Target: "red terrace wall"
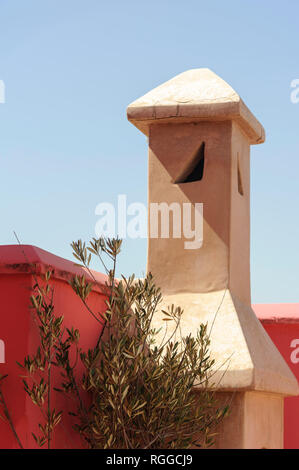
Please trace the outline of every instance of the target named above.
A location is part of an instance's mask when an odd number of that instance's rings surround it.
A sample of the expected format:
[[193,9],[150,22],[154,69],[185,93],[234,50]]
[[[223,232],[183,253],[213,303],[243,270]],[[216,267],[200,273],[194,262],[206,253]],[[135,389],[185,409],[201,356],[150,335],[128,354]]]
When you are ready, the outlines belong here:
[[[25,393],[20,376],[22,372],[15,362],[23,362],[24,356],[35,351],[38,340],[38,334],[29,308],[32,289],[35,283],[32,269],[39,278],[49,269],[54,270],[51,282],[54,288],[55,311],[57,315],[64,314],[66,327],[79,328],[81,336],[80,346],[85,350],[95,343],[100,333],[100,326],[91,316],[68,284],[68,280],[75,274],[80,275],[84,274],[91,283],[92,279],[87,272],[68,261],[33,246],[0,246],[0,374],[9,374],[3,386],[3,391],[17,431],[25,448],[36,448],[31,432],[38,433],[37,424],[40,420],[40,412]],[[295,375],[299,380],[299,304],[261,305],[252,306],[262,324]],[[56,410],[64,410],[64,424],[57,427],[57,432],[53,447],[58,448],[82,448],[82,441],[72,429],[72,418],[66,414],[72,409],[72,402],[55,392],[53,398]],[[299,448],[299,397],[285,398],[285,448]],[[105,297],[101,289],[107,279],[103,274],[93,273],[99,286],[94,288],[88,300],[89,305],[94,311],[101,312],[105,310]],[[8,425],[0,419],[0,448],[18,448],[17,443]],[[60,377],[56,374],[54,380],[59,387]]]
[[[24,391],[21,377],[22,371],[15,361],[22,363],[25,356],[34,352],[38,343],[38,331],[32,317],[32,312],[29,308],[30,304],[30,296],[35,282],[32,270],[36,273],[39,279],[49,269],[54,270],[51,282],[54,288],[54,296],[55,314],[64,316],[65,326],[79,329],[81,338],[80,345],[84,351],[96,343],[101,330],[100,326],[86,309],[82,302],[69,285],[68,280],[74,275],[84,275],[91,283],[92,279],[83,268],[76,267],[72,262],[65,260],[33,246],[0,246],[0,375],[9,374],[3,385],[3,391],[17,431],[25,448],[35,448],[36,444],[31,435],[32,431],[38,435],[37,425],[40,421],[40,410],[32,404],[30,399]],[[56,439],[53,443],[54,448],[82,448],[82,442],[79,436],[72,429],[73,420],[66,412],[72,410],[72,401],[57,392],[53,392],[53,401],[56,411],[64,410],[64,424],[57,427]],[[105,296],[101,291],[106,279],[105,275],[94,273],[99,287],[95,286],[88,299],[88,303],[93,310],[102,313],[105,309]],[[17,443],[8,425],[0,419],[0,448],[18,448]],[[60,376],[56,371],[54,375],[54,382],[58,388],[61,381]]]
[[[260,304],[252,306],[268,334],[282,355],[299,382],[299,304]],[[299,396],[297,397],[290,397],[285,399],[284,412],[284,448],[289,449],[299,449]]]

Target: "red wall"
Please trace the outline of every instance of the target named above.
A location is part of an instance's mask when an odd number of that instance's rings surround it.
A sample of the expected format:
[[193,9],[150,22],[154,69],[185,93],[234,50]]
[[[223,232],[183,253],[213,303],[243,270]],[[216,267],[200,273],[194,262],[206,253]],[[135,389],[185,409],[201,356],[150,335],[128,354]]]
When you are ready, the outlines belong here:
[[[265,329],[270,337],[296,377],[299,382],[299,304],[262,304],[253,306],[258,317],[261,321]],[[285,398],[284,415],[284,448],[291,449],[299,449],[299,396],[297,397],[289,397]]]
[[[67,281],[75,274],[86,274],[82,269],[75,267],[73,263],[62,259],[33,247],[24,247],[28,261],[24,263],[24,256],[18,247],[14,246],[6,247],[1,246],[0,251],[0,339],[5,350],[5,363],[1,363],[1,353],[0,358],[0,375],[9,374],[3,385],[3,391],[17,431],[25,448],[35,448],[36,445],[31,433],[39,434],[37,425],[41,420],[40,412],[37,406],[33,405],[24,390],[20,375],[24,373],[15,362],[23,363],[25,355],[35,352],[38,341],[38,335],[37,328],[33,320],[30,304],[30,297],[35,281],[31,271],[36,272],[40,280],[43,273],[48,269],[55,270],[51,282],[54,288],[55,315],[64,315],[64,323],[66,327],[78,328],[80,332],[80,346],[85,350],[95,345],[101,330],[100,326],[87,310],[80,299],[73,291]],[[81,438],[72,429],[73,419],[68,415],[68,411],[74,411],[73,402],[54,390],[52,400],[56,410],[64,410],[63,425],[57,426],[56,438],[52,446],[56,448],[82,448]],[[0,420],[0,448],[18,448],[17,443],[7,423]],[[105,297],[101,292],[101,287],[95,287],[88,299],[89,306],[96,312],[103,312],[105,308]],[[57,370],[54,374],[53,384],[60,388],[61,378]],[[95,273],[100,286],[105,282],[105,276]],[[79,374],[83,371],[79,361]]]
[[[15,362],[23,362],[25,355],[35,352],[38,341],[38,335],[29,306],[34,284],[33,272],[40,278],[49,269],[54,271],[51,282],[54,288],[55,314],[64,316],[66,326],[80,329],[81,338],[80,345],[84,350],[95,344],[101,330],[99,324],[95,321],[71,288],[68,282],[74,274],[85,276],[91,282],[92,278],[86,271],[76,266],[71,262],[53,255],[43,250],[30,246],[0,246],[0,375],[9,374],[3,386],[3,391],[17,431],[25,448],[36,448],[31,432],[38,433],[37,425],[40,421],[40,413],[38,408],[32,404],[30,399],[24,391],[21,377],[22,371]],[[295,375],[299,379],[299,304],[260,304],[253,307],[262,324]],[[53,448],[80,448],[84,444],[72,428],[73,420],[66,412],[73,410],[72,403],[58,392],[54,392],[53,402],[57,411],[62,409],[64,413],[63,425],[58,425]],[[299,416],[299,397],[285,398],[285,448],[299,448],[299,434],[298,430]],[[106,280],[105,276],[99,273],[92,272],[97,282],[87,302],[94,311],[101,312],[105,310],[105,296],[102,288]],[[8,425],[0,419],[0,448],[18,448],[17,443]],[[54,378],[55,386],[60,386],[60,376],[55,373]]]

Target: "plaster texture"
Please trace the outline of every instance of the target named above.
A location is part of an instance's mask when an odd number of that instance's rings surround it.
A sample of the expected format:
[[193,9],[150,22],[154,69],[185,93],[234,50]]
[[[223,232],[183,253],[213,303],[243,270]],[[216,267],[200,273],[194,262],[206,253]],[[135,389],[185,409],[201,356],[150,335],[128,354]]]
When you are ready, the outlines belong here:
[[[221,447],[282,447],[283,396],[299,394],[297,380],[257,319],[251,307],[250,280],[250,145],[262,143],[265,139],[264,129],[234,90],[220,78],[208,69],[197,69],[185,72],[151,91],[130,105],[127,111],[128,119],[148,137],[149,153],[149,168],[148,203],[192,203],[203,203],[203,245],[198,249],[185,249],[185,238],[148,238],[148,259],[147,268],[154,276],[163,293],[164,306],[174,304],[183,307],[182,333],[195,335],[200,324],[207,322],[211,335],[211,350],[216,360],[216,364],[211,386],[222,394],[239,393],[234,410],[235,415],[225,421],[222,433],[226,433],[226,426],[241,426],[242,438],[239,442],[219,440]],[[201,178],[187,183],[182,177],[203,145],[204,151],[203,170]],[[258,437],[252,437],[260,426],[261,434],[265,426],[272,426],[272,416],[280,430],[270,435],[268,441]],[[158,312],[155,319],[155,326],[161,326],[163,314]],[[151,221],[149,217],[149,235],[151,231]],[[168,324],[168,335],[172,329]]]
[[231,393],[218,393],[219,403],[230,403],[230,414],[228,419],[224,420],[218,429],[218,434],[216,437],[215,448],[222,449],[230,448],[239,449],[278,449],[283,447],[283,401],[279,395],[256,392],[235,392]]

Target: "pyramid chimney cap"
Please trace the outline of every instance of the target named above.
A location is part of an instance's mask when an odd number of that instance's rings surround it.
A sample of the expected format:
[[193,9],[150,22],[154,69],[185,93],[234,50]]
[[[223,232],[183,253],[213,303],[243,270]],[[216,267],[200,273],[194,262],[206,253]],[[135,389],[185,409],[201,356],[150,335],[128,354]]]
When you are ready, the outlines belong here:
[[247,135],[251,144],[258,144],[265,141],[265,132],[263,127],[250,111],[236,92],[223,80],[213,72],[206,68],[188,70],[178,75],[149,92],[129,105],[127,109],[127,119],[148,136],[150,125],[158,122],[162,123],[206,121],[215,121],[232,120],[236,121]]

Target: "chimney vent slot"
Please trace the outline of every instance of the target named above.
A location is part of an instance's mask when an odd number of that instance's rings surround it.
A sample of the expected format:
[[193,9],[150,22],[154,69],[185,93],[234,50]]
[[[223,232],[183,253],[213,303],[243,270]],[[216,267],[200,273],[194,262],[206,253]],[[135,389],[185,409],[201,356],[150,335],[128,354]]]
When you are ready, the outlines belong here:
[[238,190],[239,194],[243,196],[244,195],[242,179],[240,167],[240,163],[239,152],[237,155],[237,167],[238,185]]
[[179,177],[176,178],[174,182],[176,184],[180,184],[193,182],[202,180],[204,171],[204,166],[205,154],[204,156],[205,143],[203,142],[197,151],[187,165]]

